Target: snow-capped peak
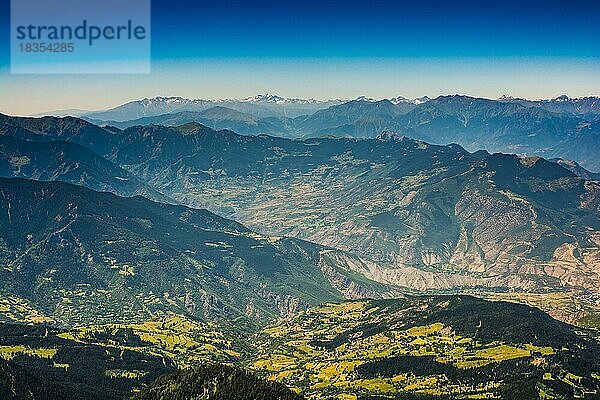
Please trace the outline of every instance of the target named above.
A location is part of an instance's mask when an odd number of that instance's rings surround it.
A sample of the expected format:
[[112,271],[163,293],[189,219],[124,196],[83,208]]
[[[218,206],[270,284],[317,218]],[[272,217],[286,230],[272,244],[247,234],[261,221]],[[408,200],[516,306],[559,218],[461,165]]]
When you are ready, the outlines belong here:
[[417,98],[413,100],[413,103],[417,105],[425,103],[431,100],[431,98],[427,96],[423,96],[418,98]]
[[411,100],[402,96],[397,96],[397,97],[389,99],[390,102],[396,105],[404,103],[409,104],[413,104],[418,105],[426,102],[431,100],[428,96],[424,96],[417,98]]
[[503,101],[509,101],[516,100],[516,98],[512,96],[504,94],[502,96],[498,98],[498,100]]
[[374,102],[378,101],[374,99],[369,97],[364,96],[360,96],[356,98],[355,101],[373,102]]
[[244,98],[237,101],[243,102],[254,103],[262,103],[279,104],[283,105],[288,104],[317,104],[330,102],[332,100],[327,100],[323,101],[310,98],[311,99],[291,98],[287,98],[276,95],[268,94],[258,94],[258,95],[251,97]]
[[275,103],[279,104],[283,102],[285,102],[286,99],[282,97],[277,95],[265,94],[259,94],[252,97],[250,97],[244,98],[239,100],[243,102],[256,103]]
[[411,103],[412,101],[402,96],[399,96],[389,99],[390,102],[394,104],[407,103]]
[[191,100],[191,99],[178,96],[157,96],[152,98],[145,98],[138,101],[140,103],[145,106],[149,106],[159,104],[167,104],[172,105],[187,104],[196,103],[205,100]]
[[287,104],[318,104],[332,102],[339,102],[342,100],[319,100],[313,99],[287,98],[276,95],[268,94],[259,94],[254,96],[240,99],[228,98],[210,100],[202,99],[193,99],[177,96],[158,96],[151,98],[146,98],[136,101],[144,105],[167,104],[178,105],[195,104],[207,102],[222,103],[236,102],[255,103],[264,103],[284,105]]

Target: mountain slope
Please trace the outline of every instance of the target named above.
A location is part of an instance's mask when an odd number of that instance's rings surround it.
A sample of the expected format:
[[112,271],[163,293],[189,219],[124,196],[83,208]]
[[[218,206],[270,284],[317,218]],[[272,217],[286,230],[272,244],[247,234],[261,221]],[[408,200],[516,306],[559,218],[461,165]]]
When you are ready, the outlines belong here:
[[193,369],[181,371],[161,377],[143,390],[133,396],[131,400],[159,400],[163,399],[182,400],[201,398],[208,400],[302,400],[300,396],[278,383],[259,379],[251,373],[238,368],[219,364],[209,364]]
[[221,106],[217,106],[198,112],[190,111],[186,111],[141,118],[133,120],[120,122],[114,121],[103,121],[102,124],[105,124],[123,129],[138,125],[145,125],[154,124],[166,126],[178,126],[194,122],[202,124],[216,130],[223,129],[228,129],[244,135],[252,135],[265,134],[285,137],[291,135],[290,127],[291,121],[287,119],[275,117],[265,118],[260,118]]
[[597,206],[598,192],[594,183],[585,181],[558,165],[538,158],[527,158],[482,152],[469,153],[458,146],[435,146],[394,136],[377,140],[315,139],[297,141],[268,137],[251,137],[199,127],[183,134],[173,128],[153,127],[128,128],[113,154],[115,162],[185,203],[208,208],[270,234],[289,235],[348,251],[391,268],[381,269],[359,262],[335,260],[379,281],[420,289],[484,286],[544,290],[568,287],[594,291],[599,278],[597,269],[599,253],[597,234],[600,224]]
[[69,394],[64,391],[63,394],[64,397],[60,397],[55,388],[51,388],[46,384],[37,380],[37,378],[28,373],[18,366],[3,359],[0,359],[0,398],[7,400],[20,400],[28,398],[39,400],[58,400],[62,398],[70,398]]
[[593,169],[599,169],[598,158],[588,146],[600,135],[598,127],[578,117],[553,113],[539,108],[527,107],[514,103],[507,103],[461,96],[442,96],[424,104],[402,117],[401,123],[405,129],[397,132],[433,143],[443,144],[452,142],[460,144],[472,151],[483,149],[494,152],[522,153],[547,157],[561,157],[575,160]]
[[14,117],[0,114],[0,134],[14,137],[20,139],[40,142],[55,141],[67,141],[79,144],[96,152],[102,154],[108,151],[114,138],[114,132],[97,126],[81,119],[72,117],[43,117],[39,118],[23,117]]
[[549,161],[555,162],[565,168],[572,172],[576,175],[584,179],[589,180],[600,180],[600,173],[595,173],[587,170],[577,163],[573,161],[569,160],[559,159],[561,158],[550,159]]
[[394,104],[387,100],[375,101],[359,98],[359,99],[327,108],[311,115],[296,118],[294,122],[302,136],[316,136],[331,135],[345,137],[373,137],[378,133],[385,130],[395,130],[400,126],[395,121],[398,116],[414,109],[415,105],[408,103],[400,103]]
[[[93,398],[103,391],[105,397],[122,398],[130,388],[142,388],[133,398],[187,399],[196,396],[219,399],[300,398],[285,386],[309,399],[335,398],[378,399],[432,399],[503,398],[516,400],[594,398],[600,389],[600,347],[591,331],[580,329],[553,319],[538,309],[508,302],[491,302],[464,295],[448,296],[408,296],[402,299],[370,300],[323,304],[275,322],[257,331],[252,325],[240,326],[240,320],[230,323],[205,323],[174,314],[140,324],[81,326],[65,332],[45,325],[0,325],[0,358],[11,358],[11,368],[20,367],[23,372],[42,371],[40,385],[76,388],[74,399]],[[146,387],[159,373],[171,371],[175,362],[182,370],[161,377]],[[38,380],[27,381],[17,380],[19,387],[38,386]],[[2,379],[3,364],[0,359],[0,385],[7,385]],[[214,365],[225,362],[233,366]]]
[[599,124],[594,119],[586,120],[587,115],[567,111],[561,112],[532,103],[524,104],[514,101],[499,101],[455,95],[443,96],[419,104],[405,103],[393,103],[387,100],[377,101],[359,99],[324,109],[311,115],[295,118],[296,130],[301,137],[317,137],[328,135],[343,137],[372,138],[386,130],[436,144],[458,143],[471,151],[484,149],[491,152],[522,153],[547,157],[560,157],[577,161],[585,167],[595,170],[600,170],[600,160],[595,150],[600,134]]
[[[171,362],[155,355],[145,354],[134,349],[124,349],[110,344],[100,345],[80,342],[70,339],[67,332],[45,325],[0,324],[0,395],[2,399],[21,400],[27,399],[40,400],[78,400],[82,399],[107,400],[116,400],[125,398],[133,389],[149,383],[158,377],[175,369]],[[139,337],[126,332],[131,342],[137,340],[138,345],[143,344]]]
[[157,200],[166,200],[166,197],[142,182],[131,174],[88,149],[75,143],[58,141],[46,142],[35,142],[23,140],[8,136],[0,136],[0,176],[9,178],[16,177],[47,181],[59,181],[81,185],[97,191],[108,191],[126,197],[138,195]]
[[[220,100],[212,101],[171,98],[146,99],[129,103],[107,113],[91,114],[84,117],[93,123],[127,127],[137,124],[158,123],[168,125],[179,125],[195,121],[216,129],[230,129],[242,134],[266,134],[285,137],[320,137],[324,136],[373,138],[383,131],[390,131],[435,144],[458,143],[470,151],[485,150],[492,152],[515,153],[573,160],[592,171],[600,171],[600,161],[596,149],[600,143],[600,125],[597,119],[598,98],[567,99],[559,98],[553,100],[537,101],[504,98],[494,100],[455,95],[420,101],[406,101],[398,98],[378,101],[362,97],[348,102],[321,102],[265,96],[239,100]],[[17,125],[26,131],[31,124],[46,126],[53,123],[51,117],[45,117],[44,121],[36,122],[32,119],[22,119]],[[305,113],[286,112],[286,107],[306,107],[313,107]],[[77,124],[76,119],[68,117],[60,125]],[[6,118],[0,118],[0,125],[15,124],[15,120],[6,122]],[[96,144],[94,150],[104,154],[106,149]],[[90,142],[86,143],[76,137],[72,140],[89,147]],[[102,142],[101,134],[96,134],[92,142]],[[131,114],[137,118],[122,118]],[[89,127],[76,127],[85,131]]]
[[269,378],[299,389],[309,399],[326,398],[459,399],[470,398],[500,398],[512,400],[594,398],[599,391],[600,347],[590,334],[578,332],[572,327],[552,319],[539,310],[521,305],[499,302],[488,302],[467,296],[426,296],[396,300],[362,301],[323,305],[308,310],[262,331],[257,342],[260,354],[250,362],[253,367]]
[[133,101],[105,111],[89,112],[82,117],[98,121],[124,121],[170,113],[185,111],[200,112],[216,106],[221,106],[261,118],[272,117],[294,117],[309,114],[332,105],[342,103],[338,100],[319,101],[312,99],[305,99],[285,98],[273,95],[259,95],[243,99],[228,99],[214,100],[190,99],[179,97],[158,97]]
[[[179,127],[137,126],[123,130],[111,130],[110,148],[102,154],[112,162],[176,200],[194,207],[207,208],[218,214],[240,221],[254,230],[268,235],[293,236],[346,252],[321,251],[315,261],[328,280],[348,296],[374,292],[346,284],[345,278],[336,274],[340,271],[404,289],[425,290],[478,290],[497,293],[508,289],[540,295],[559,291],[575,298],[559,314],[572,322],[597,305],[594,301],[600,279],[598,267],[600,258],[599,231],[600,190],[597,182],[583,180],[559,165],[534,157],[521,157],[483,152],[469,153],[457,145],[437,146],[401,137],[390,132],[370,140],[318,138],[299,141],[265,136],[241,136],[229,131],[218,131],[194,123]],[[544,309],[557,311],[563,305],[550,302]],[[462,98],[452,98],[453,103],[470,102]],[[508,104],[508,108],[519,110],[523,106]],[[93,137],[81,136],[80,141],[92,141]],[[475,102],[466,109],[483,107]]]
[[141,321],[171,311],[212,319],[223,318],[250,317],[258,321],[293,312],[308,305],[343,298],[342,293],[330,286],[329,278],[318,267],[321,247],[293,239],[260,236],[232,221],[221,218],[207,211],[152,202],[142,197],[124,198],[58,182],[40,182],[15,179],[0,179],[0,235],[2,239],[0,257],[5,266],[0,272],[2,280],[1,292],[4,298],[14,297],[21,300],[8,302],[4,315],[16,315],[19,303],[27,305],[32,315],[39,314],[58,323],[70,325],[94,322]]
[[78,400],[84,398],[94,399],[97,398],[89,393],[81,393],[71,388],[58,386],[44,380],[14,363],[0,359],[0,397],[4,400],[23,400],[27,399],[38,400]]

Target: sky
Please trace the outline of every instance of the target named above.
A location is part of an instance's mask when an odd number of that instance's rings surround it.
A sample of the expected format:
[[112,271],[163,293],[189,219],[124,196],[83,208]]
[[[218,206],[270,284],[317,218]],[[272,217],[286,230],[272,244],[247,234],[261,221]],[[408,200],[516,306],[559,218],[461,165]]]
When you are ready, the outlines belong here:
[[530,98],[551,98],[563,94],[573,97],[600,94],[600,2],[592,0],[551,1],[438,1],[327,1],[198,1],[152,0],[151,35],[151,74],[10,74],[10,0],[0,0],[0,113],[27,115],[62,109],[104,109],[135,99],[158,96],[180,96],[205,99],[243,97],[266,93],[289,97],[350,99],[363,95],[374,98],[435,96],[456,93],[492,98],[507,95]]

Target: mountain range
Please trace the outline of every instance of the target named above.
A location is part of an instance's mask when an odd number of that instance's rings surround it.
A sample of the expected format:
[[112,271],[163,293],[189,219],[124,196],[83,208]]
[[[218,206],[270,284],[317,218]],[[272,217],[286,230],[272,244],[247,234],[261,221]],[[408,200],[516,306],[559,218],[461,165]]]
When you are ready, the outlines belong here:
[[317,110],[342,102],[342,100],[329,100],[321,101],[313,99],[285,98],[276,95],[265,94],[241,99],[221,99],[215,100],[191,99],[180,97],[156,97],[133,101],[105,111],[86,112],[84,116],[98,120],[110,120],[123,121],[143,117],[182,111],[202,111],[215,106],[222,106],[260,117],[293,117],[311,113]]
[[290,99],[264,95],[249,99],[212,101],[162,97],[131,102],[107,111],[86,114],[82,117],[98,125],[107,125],[125,128],[137,125],[155,124],[175,126],[193,122],[201,123],[214,129],[228,129],[244,135],[264,134],[293,138],[332,136],[340,137],[373,138],[385,130],[435,144],[457,143],[471,151],[483,149],[492,152],[514,153],[572,160],[593,171],[600,171],[600,162],[596,149],[600,144],[600,101],[599,97],[569,98],[563,95],[555,99],[534,101],[505,97],[495,100],[458,95],[409,100],[400,96],[389,100],[374,100],[363,96],[351,101],[325,101]]
[[[116,182],[112,174],[125,172],[169,201],[207,210],[242,223],[265,237],[288,236],[318,244],[311,259],[300,262],[326,272],[327,279],[339,286],[352,273],[384,286],[380,295],[386,295],[393,288],[404,290],[465,290],[495,293],[510,289],[525,293],[566,293],[579,300],[565,309],[563,303],[545,305],[548,311],[573,321],[596,309],[600,251],[599,182],[579,177],[573,170],[538,157],[521,157],[480,151],[471,153],[457,145],[438,146],[386,132],[373,139],[321,138],[294,140],[263,135],[246,137],[227,130],[216,131],[194,122],[172,128],[158,125],[135,126],[122,130],[114,127],[104,128],[70,117],[33,119],[4,117],[7,122],[0,127],[7,136],[17,136],[45,146],[50,139],[68,140],[92,151],[110,167],[96,174],[74,175],[54,173],[47,177],[98,189],[98,181]],[[20,176],[16,169],[24,156],[30,160],[26,167],[34,171],[44,169],[48,162],[27,155],[17,147],[5,151],[13,161],[5,176]],[[100,187],[122,196],[141,191],[105,184]],[[351,297],[374,291],[371,283],[368,288],[353,286],[342,295]],[[294,293],[286,289],[284,297]],[[316,304],[315,296],[307,304]]]
[[58,181],[82,184],[97,191],[108,191],[128,197],[136,195],[140,195],[151,199],[169,201],[166,197],[131,174],[92,151],[78,144],[64,141],[38,142],[27,141],[8,136],[0,136],[0,176],[8,178],[15,177],[32,179],[42,181]]
[[[600,189],[597,175],[571,159],[472,151],[458,144],[435,144],[406,135],[449,141],[458,132],[479,142],[508,146],[534,128],[544,138],[529,141],[528,147],[592,132],[597,121],[581,126],[582,117],[571,111],[562,114],[507,99],[495,101],[454,96],[449,98],[383,101],[365,98],[324,107],[308,115],[263,117],[219,105],[200,110],[145,117],[130,126],[116,122],[101,126],[77,117],[0,117],[0,396],[13,399],[185,398],[196,394],[209,398],[335,398],[339,399],[594,398],[599,392]],[[290,129],[326,129],[307,136],[276,131],[283,120]],[[247,99],[244,104],[277,107],[283,100],[273,98]],[[233,123],[242,135],[226,128]]]
[[499,100],[501,101],[518,103],[526,106],[543,108],[545,110],[562,114],[569,114],[593,121],[599,120],[600,105],[599,96],[591,96],[575,98],[570,98],[564,94],[553,99],[539,100],[529,100],[521,98],[517,98],[506,96],[502,96]]
[[[258,116],[266,110],[271,110],[271,116],[284,116],[292,117],[310,114],[322,109],[352,101],[336,99],[324,100],[288,98],[270,94],[260,94],[255,96],[239,99],[217,99],[213,100],[199,99],[192,99],[181,97],[167,97],[161,96],[132,101],[110,109],[101,111],[88,111],[75,109],[47,112],[42,115],[67,116],[85,116],[102,120],[113,120],[121,122],[146,116],[151,116],[182,111],[201,111],[216,106],[223,106]],[[500,97],[497,101],[515,103],[530,107],[536,107],[560,114],[568,114],[590,120],[599,120],[600,105],[598,96],[570,98],[564,94],[554,99],[534,100],[504,96]],[[411,99],[401,96],[386,99],[394,105],[405,104],[421,105],[433,99],[427,96]],[[377,102],[385,99],[379,100],[360,95],[355,101]],[[291,114],[285,113],[292,110]]]

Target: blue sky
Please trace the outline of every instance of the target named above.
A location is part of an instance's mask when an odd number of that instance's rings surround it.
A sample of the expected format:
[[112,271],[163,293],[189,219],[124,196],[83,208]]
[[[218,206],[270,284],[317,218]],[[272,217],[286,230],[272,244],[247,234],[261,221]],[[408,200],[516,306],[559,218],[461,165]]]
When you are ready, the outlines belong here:
[[269,57],[400,57],[545,56],[576,57],[600,56],[600,29],[598,25],[600,6],[598,2],[560,1],[529,2],[525,1],[383,1],[250,1],[196,2],[154,0],[153,4],[154,18],[154,48],[157,58],[176,58],[186,53],[192,57],[264,56]]
[[317,1],[198,1],[152,0],[152,73],[137,75],[118,74],[102,75],[11,75],[9,65],[9,0],[0,0],[0,112],[27,114],[66,108],[99,109],[137,98],[161,95],[177,95],[200,98],[243,97],[266,92],[295,97],[350,98],[365,95],[378,98],[402,95],[409,97],[458,93],[489,97],[505,94],[532,98],[553,97],[563,93],[573,96],[600,95],[600,1],[435,1]]

